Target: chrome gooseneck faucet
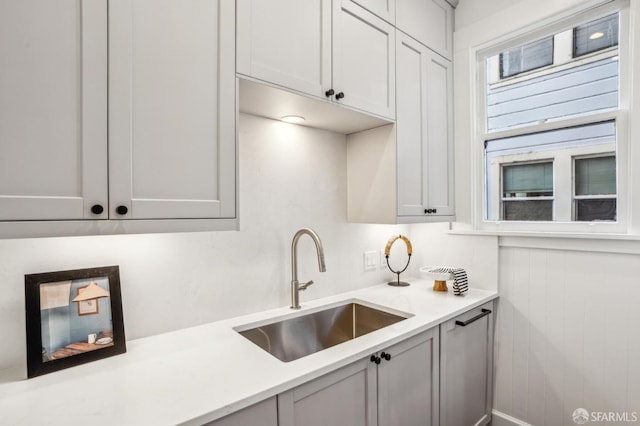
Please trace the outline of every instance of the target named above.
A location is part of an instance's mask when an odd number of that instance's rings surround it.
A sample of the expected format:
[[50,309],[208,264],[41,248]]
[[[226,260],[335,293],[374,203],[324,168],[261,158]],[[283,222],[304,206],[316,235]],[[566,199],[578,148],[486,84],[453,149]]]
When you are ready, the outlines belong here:
[[296,232],[292,240],[291,253],[292,274],[291,289],[291,309],[300,309],[299,296],[299,291],[304,290],[313,284],[313,280],[303,284],[298,283],[297,270],[297,247],[298,241],[302,235],[307,234],[312,238],[316,246],[318,260],[319,272],[326,272],[323,247],[319,237],[316,232],[308,228],[302,228]]

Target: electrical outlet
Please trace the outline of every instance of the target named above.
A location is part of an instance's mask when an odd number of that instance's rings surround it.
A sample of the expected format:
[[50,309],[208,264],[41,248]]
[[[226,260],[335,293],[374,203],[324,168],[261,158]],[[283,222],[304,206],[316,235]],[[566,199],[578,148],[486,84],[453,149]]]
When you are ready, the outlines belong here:
[[366,251],[368,252],[364,252],[364,257],[363,255],[364,261],[364,270],[366,271],[375,270],[377,266],[377,253],[374,251]]

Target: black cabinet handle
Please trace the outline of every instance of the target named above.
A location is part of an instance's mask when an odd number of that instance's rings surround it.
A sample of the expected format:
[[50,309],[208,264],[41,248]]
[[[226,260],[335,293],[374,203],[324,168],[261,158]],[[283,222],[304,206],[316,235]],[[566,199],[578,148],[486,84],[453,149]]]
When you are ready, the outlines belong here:
[[488,315],[492,313],[492,311],[488,309],[481,309],[481,313],[474,317],[466,321],[455,321],[455,324],[461,326],[466,326],[478,320],[483,317]]
[[427,208],[429,209],[425,209],[424,212],[426,214],[432,214],[437,213],[437,209],[433,209]]
[[376,364],[380,364],[381,362],[381,358],[376,356],[377,355],[371,355],[370,360],[370,361],[375,363]]
[[391,354],[384,352],[381,353],[381,358],[385,359],[386,361],[390,361],[391,357]]
[[338,101],[339,100],[345,97],[345,94],[342,92],[340,92],[335,95],[335,97]]
[[99,215],[103,213],[104,211],[104,210],[103,206],[99,204],[96,204],[91,207],[91,212],[94,214]]
[[330,96],[334,95],[335,91],[332,89],[328,89],[330,90],[325,91],[325,95],[326,97],[330,97]]
[[128,209],[126,206],[122,205],[116,208],[116,213],[120,215],[124,215],[128,213]]

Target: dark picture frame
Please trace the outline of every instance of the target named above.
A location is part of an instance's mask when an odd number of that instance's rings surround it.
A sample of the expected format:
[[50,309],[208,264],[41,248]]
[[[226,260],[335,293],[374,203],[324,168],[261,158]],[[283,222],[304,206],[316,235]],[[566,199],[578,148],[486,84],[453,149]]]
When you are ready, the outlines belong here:
[[[119,271],[118,265],[92,268],[32,274],[25,275],[26,330],[27,334],[27,377],[31,378],[126,352]],[[79,304],[96,306],[88,316]],[[89,300],[85,297],[95,296]]]

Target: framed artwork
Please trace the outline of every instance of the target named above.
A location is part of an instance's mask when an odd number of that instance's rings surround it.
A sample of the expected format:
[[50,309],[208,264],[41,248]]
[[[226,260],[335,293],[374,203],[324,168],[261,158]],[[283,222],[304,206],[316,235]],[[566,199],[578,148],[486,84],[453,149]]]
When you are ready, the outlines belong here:
[[27,376],[30,378],[126,352],[119,274],[118,266],[92,268],[25,275],[25,288],[27,343]]

